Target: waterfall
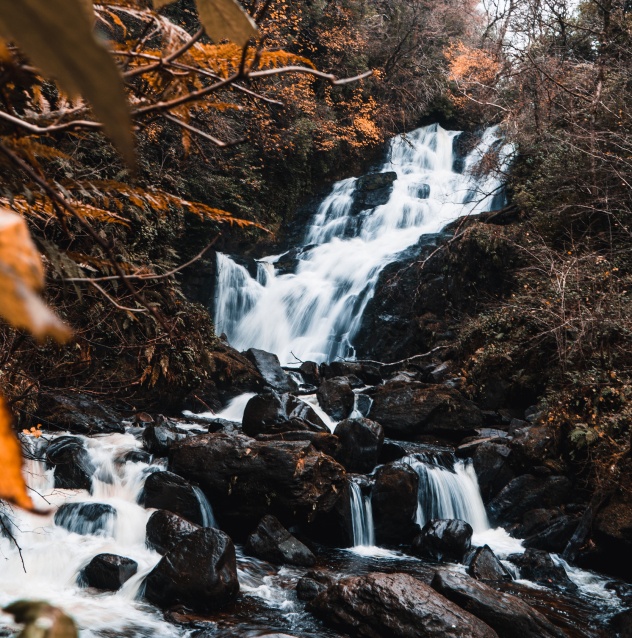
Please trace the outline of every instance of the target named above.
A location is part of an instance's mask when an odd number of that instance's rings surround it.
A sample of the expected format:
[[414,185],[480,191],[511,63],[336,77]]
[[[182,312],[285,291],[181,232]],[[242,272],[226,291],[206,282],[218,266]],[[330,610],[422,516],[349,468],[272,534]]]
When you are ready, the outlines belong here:
[[374,526],[370,494],[363,494],[361,487],[357,482],[352,480],[349,482],[350,494],[350,506],[354,547],[365,546],[375,546],[375,541]]
[[444,455],[439,459],[422,454],[415,454],[400,460],[415,470],[419,476],[417,522],[421,528],[431,519],[460,519],[468,522],[476,533],[484,532],[489,529],[489,523],[481,496],[475,471],[471,461],[457,459],[450,455]]
[[212,508],[208,500],[200,488],[196,486],[193,486],[194,493],[200,505],[200,509],[202,518],[202,526],[206,527],[219,528],[213,513]]
[[425,234],[435,233],[460,216],[490,210],[503,203],[502,181],[498,175],[477,169],[487,152],[497,151],[503,166],[507,163],[512,149],[500,141],[497,126],[487,129],[474,149],[463,159],[453,150],[459,133],[433,125],[393,139],[389,147],[389,158],[380,169],[381,173],[395,173],[392,192],[381,190],[387,201],[371,208],[367,207],[361,179],[351,178],[338,182],[319,207],[306,233],[294,273],[278,274],[273,269],[276,256],[259,261],[256,278],[226,255],[217,255],[218,274],[215,304],[215,325],[218,333],[226,333],[232,345],[239,350],[257,347],[277,354],[282,363],[290,364],[299,359],[319,362],[354,356],[353,341],[360,327],[364,310],[374,294],[380,271]]

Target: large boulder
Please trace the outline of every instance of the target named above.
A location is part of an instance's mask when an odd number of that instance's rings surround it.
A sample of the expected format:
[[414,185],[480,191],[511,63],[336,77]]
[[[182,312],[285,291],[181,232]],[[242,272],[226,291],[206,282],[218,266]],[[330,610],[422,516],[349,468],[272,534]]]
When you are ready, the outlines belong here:
[[514,452],[516,463],[520,463],[525,470],[529,470],[532,466],[542,466],[546,460],[553,460],[559,457],[560,453],[560,437],[559,428],[548,424],[529,426],[516,429],[513,440],[511,445]]
[[304,601],[311,601],[319,594],[323,592],[336,582],[336,577],[331,573],[319,570],[311,570],[307,572],[298,580],[296,588],[298,599]]
[[522,554],[511,554],[507,559],[517,566],[520,573],[520,577],[548,587],[561,587],[572,590],[576,589],[576,585],[571,581],[563,566],[555,564],[555,563],[548,552],[534,549],[528,549]]
[[252,348],[246,351],[246,356],[255,366],[268,386],[280,393],[294,392],[298,390],[298,383],[284,371],[281,366],[277,355],[256,348]]
[[198,525],[204,525],[204,516],[200,499],[193,486],[185,479],[171,472],[163,471],[150,474],[145,483],[141,499],[143,505],[147,508],[164,509],[179,515]]
[[113,535],[115,520],[117,514],[115,508],[108,504],[85,502],[77,503],[66,503],[60,506],[54,516],[54,521],[56,525],[63,527],[69,531],[82,535]]
[[279,394],[273,391],[267,391],[251,398],[248,402],[245,409],[242,422],[243,433],[253,437],[263,434],[276,434],[291,431],[301,431],[299,430],[330,433],[327,427],[309,404],[290,394]]
[[145,597],[151,602],[163,608],[181,604],[195,611],[206,612],[219,609],[234,601],[239,591],[239,585],[237,574],[235,548],[230,538],[222,531],[212,528],[205,528],[195,532],[185,538],[165,555],[145,579]]
[[336,458],[345,468],[348,472],[365,473],[371,473],[378,462],[384,440],[384,433],[381,424],[365,418],[355,418],[342,420],[336,427],[334,433],[340,443]]
[[468,567],[468,574],[472,577],[478,580],[489,581],[512,581],[512,576],[500,561],[488,545],[484,545],[473,550],[466,560]]
[[319,513],[328,512],[334,507],[344,483],[345,469],[330,457],[319,452],[307,441],[257,441],[243,435],[216,433],[191,438],[179,443],[172,449],[169,466],[171,470],[199,484],[212,503],[223,529],[232,529],[243,537],[244,530],[255,526],[264,514],[272,513],[287,525],[297,522],[311,522]]
[[355,400],[355,396],[347,378],[345,377],[334,377],[324,381],[320,386],[317,392],[317,397],[319,404],[325,412],[335,420],[339,421],[348,417],[353,410]]
[[72,436],[62,436],[52,440],[46,449],[46,469],[54,468],[55,487],[62,489],[80,489],[91,490],[92,482],[92,477],[96,469],[84,444],[80,438]]
[[151,548],[163,555],[175,547],[181,541],[199,529],[199,526],[174,513],[164,510],[156,510],[150,517],[146,526],[146,544]]
[[255,437],[258,441],[264,442],[269,441],[309,441],[315,449],[339,461],[340,443],[339,439],[331,433],[319,432],[315,432],[307,430],[296,430],[277,434],[262,434]]
[[457,519],[434,519],[426,523],[421,532],[413,541],[412,550],[415,554],[436,560],[442,560],[462,562],[465,556],[470,549],[473,529],[467,522]]
[[352,374],[362,380],[365,384],[374,385],[381,383],[383,379],[382,374],[378,365],[362,362],[336,361],[321,364],[320,369],[321,374],[324,378],[339,377],[348,377]]
[[354,195],[354,200],[351,209],[351,214],[356,215],[362,211],[376,207],[387,203],[392,192],[393,187],[393,183],[397,178],[397,174],[392,171],[380,173],[369,173],[357,179]]
[[565,549],[578,526],[580,519],[579,515],[561,515],[543,529],[526,537],[523,543],[525,547],[538,549],[561,554]]
[[299,566],[312,567],[316,561],[314,554],[302,543],[287,531],[273,515],[266,515],[261,520],[256,528],[248,538],[244,547],[245,553],[269,562],[280,564],[290,564]]
[[172,445],[178,441],[186,438],[186,434],[178,431],[174,428],[163,425],[148,425],[143,431],[142,438],[144,448],[151,454],[158,457],[164,457],[168,456],[169,451]]
[[94,557],[81,573],[81,580],[86,586],[98,589],[112,591],[116,591],[130,578],[137,572],[138,566],[135,560],[113,554],[103,553]]
[[412,438],[421,434],[436,433],[463,437],[466,432],[472,432],[483,424],[482,413],[472,402],[466,399],[456,390],[447,386],[431,385],[419,382],[392,381],[377,387],[372,391],[373,404],[370,413],[370,417],[381,423],[389,434],[394,437]]
[[419,526],[416,522],[416,517],[418,505],[418,495],[419,475],[406,464],[389,464],[379,467],[375,475],[375,482],[372,493],[372,506],[377,544],[392,543],[398,544],[410,541],[419,533]]
[[435,574],[432,583],[433,588],[454,603],[483,621],[497,632],[503,638],[566,638],[565,632],[555,626],[540,613],[515,596],[497,591],[491,587],[462,574],[453,571],[441,570]]
[[472,457],[474,468],[476,472],[482,497],[486,503],[501,491],[515,476],[514,472],[509,462],[512,451],[508,444],[488,441],[477,446]]
[[427,585],[407,574],[370,573],[366,575],[344,578],[315,597],[309,604],[309,609],[326,623],[351,635],[365,638],[497,638],[496,632],[483,622],[454,604]]

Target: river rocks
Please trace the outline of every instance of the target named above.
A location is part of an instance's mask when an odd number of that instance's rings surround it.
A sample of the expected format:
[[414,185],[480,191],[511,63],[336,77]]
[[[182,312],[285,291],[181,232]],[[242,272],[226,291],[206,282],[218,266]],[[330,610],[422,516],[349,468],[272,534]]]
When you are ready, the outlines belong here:
[[95,471],[95,467],[83,442],[80,438],[71,436],[62,436],[52,440],[46,449],[46,469],[54,468],[55,487],[62,489],[81,489],[90,490],[92,485],[92,477]]
[[430,385],[419,382],[394,381],[375,388],[372,393],[373,403],[370,413],[371,418],[381,423],[389,434],[394,437],[412,438],[417,435],[431,433],[453,434],[460,436],[481,426],[483,421],[481,412],[473,403],[467,400],[456,390],[444,386]]
[[312,385],[317,387],[321,381],[320,370],[318,364],[314,362],[310,361],[306,361],[301,364],[298,369],[304,380],[306,384]]
[[485,638],[497,638],[496,632],[483,622],[454,604],[422,582],[406,574],[370,573],[366,575],[344,578],[321,593],[309,603],[309,608],[329,625],[358,637],[375,638]]
[[164,510],[157,510],[150,517],[147,523],[146,530],[146,545],[163,555],[175,547],[181,541],[200,528],[199,526],[172,512]]
[[345,377],[334,377],[324,381],[320,386],[316,395],[319,403],[323,410],[337,422],[348,417],[351,413],[354,407],[355,397],[352,389],[348,381]]
[[418,504],[418,490],[419,478],[417,473],[406,464],[390,464],[382,466],[376,471],[375,482],[372,493],[372,506],[375,528],[376,542],[380,544],[385,543],[404,543],[412,540],[419,531],[419,527],[415,521]]
[[220,609],[235,599],[239,591],[237,575],[235,549],[231,539],[222,531],[211,528],[205,528],[197,531],[188,536],[166,554],[149,574],[145,581],[145,598],[163,608],[178,604],[182,604],[195,611],[204,612]]
[[152,473],[146,480],[142,497],[142,504],[147,508],[164,509],[179,515],[198,525],[203,525],[202,506],[193,486],[185,479],[171,472],[163,471]]
[[298,582],[296,588],[298,599],[304,601],[311,601],[319,594],[323,592],[329,587],[335,583],[336,579],[334,575],[328,572],[320,570],[310,570],[301,577]]
[[60,506],[54,516],[54,520],[55,524],[66,529],[71,532],[83,535],[111,535],[116,517],[116,510],[110,504],[96,503],[84,503],[66,503]]
[[540,613],[515,596],[497,591],[491,587],[462,574],[445,570],[436,573],[432,582],[433,588],[454,603],[483,621],[497,632],[503,638],[566,638],[565,632],[555,626]]
[[304,430],[329,433],[329,430],[310,405],[290,394],[280,394],[270,391],[256,395],[248,401],[243,415],[242,428],[244,433],[253,437],[262,434],[276,434],[289,431]]
[[116,591],[130,578],[137,572],[138,564],[132,559],[113,554],[103,553],[94,557],[84,569],[81,575],[81,579],[88,587],[92,587],[103,590]]
[[311,442],[315,449],[337,460],[339,455],[340,443],[339,439],[331,433],[306,431],[305,429],[300,431],[291,431],[278,434],[267,434],[257,435],[256,439],[263,442],[268,441],[307,441]]
[[538,549],[556,553],[562,553],[573,535],[579,523],[579,515],[561,515],[543,529],[526,537],[523,544],[526,547]]
[[298,390],[298,385],[281,367],[278,357],[274,354],[255,348],[251,348],[245,352],[248,359],[252,361],[267,385],[276,391],[282,393],[292,392]]
[[384,440],[384,433],[381,424],[364,418],[342,420],[336,427],[334,433],[340,442],[340,448],[336,458],[345,468],[348,472],[365,473],[371,473],[378,462]]
[[420,534],[413,540],[412,550],[415,554],[436,560],[444,560],[462,562],[466,554],[470,549],[473,529],[467,522],[456,519],[437,519],[426,522]]
[[351,214],[355,215],[364,210],[376,207],[384,204],[388,202],[393,187],[393,183],[397,178],[397,174],[391,170],[390,172],[374,173],[370,173],[361,177],[356,181],[353,204],[351,210]]
[[307,441],[272,441],[260,442],[239,434],[231,435],[216,433],[191,438],[177,444],[172,450],[170,460],[171,470],[199,484],[209,499],[225,530],[232,526],[238,534],[256,525],[263,515],[271,512],[287,525],[296,522],[310,522],[320,513],[331,511],[338,498],[344,482],[345,469],[329,457],[319,452]]
[[176,442],[184,439],[187,435],[167,426],[150,425],[144,428],[142,438],[144,448],[151,454],[158,457],[164,457],[168,456],[169,451],[172,445]]
[[508,461],[511,455],[511,448],[507,445],[503,443],[488,442],[482,443],[476,447],[472,459],[477,476],[482,497],[486,503],[497,494],[514,478],[515,474]]
[[538,477],[527,474],[514,479],[489,503],[488,510],[491,524],[506,523],[514,523],[519,522],[527,510],[558,505],[565,503],[571,495],[572,485],[570,480],[563,476]]
[[475,549],[468,557],[466,561],[468,565],[468,574],[472,577],[478,580],[489,581],[512,580],[512,576],[496,556],[488,545],[484,545]]
[[314,554],[302,543],[288,532],[274,516],[266,515],[261,520],[256,528],[248,538],[244,547],[246,553],[266,561],[278,564],[289,564],[308,567],[313,566],[316,561]]
[[520,572],[520,577],[550,587],[560,586],[565,588],[576,589],[576,585],[571,581],[563,567],[554,563],[550,555],[544,551],[533,549],[528,549],[522,554],[513,554],[508,556],[508,560],[515,564],[518,568]]
[[379,365],[361,362],[333,361],[329,363],[323,363],[320,367],[321,374],[324,378],[339,377],[348,377],[352,375],[362,380],[365,384],[374,385],[381,383],[383,378]]
[[525,427],[516,430],[513,440],[511,444],[517,463],[521,463],[524,468],[528,470],[534,466],[543,466],[546,460],[555,459],[560,456],[559,445],[559,428],[546,424]]

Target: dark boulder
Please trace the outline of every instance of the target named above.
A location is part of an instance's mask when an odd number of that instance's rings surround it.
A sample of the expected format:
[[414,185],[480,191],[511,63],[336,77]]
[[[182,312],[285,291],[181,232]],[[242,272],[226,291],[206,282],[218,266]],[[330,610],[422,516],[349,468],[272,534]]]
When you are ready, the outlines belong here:
[[396,172],[387,172],[383,173],[375,173],[367,174],[359,178],[356,183],[356,189],[354,193],[354,200],[351,209],[351,214],[356,215],[362,211],[376,207],[387,203],[392,193],[393,183],[397,178]]
[[371,408],[373,402],[370,396],[360,393],[356,395],[355,408],[362,416],[366,417],[369,415]]
[[389,464],[379,467],[375,475],[375,482],[372,493],[372,507],[374,520],[376,540],[377,544],[388,543],[403,543],[411,541],[419,532],[419,525],[415,522],[418,505],[418,493],[419,475],[406,464]]
[[487,441],[477,446],[472,457],[474,468],[476,472],[481,493],[485,502],[487,502],[496,495],[514,478],[515,474],[509,462],[511,455],[511,449],[507,444]]
[[520,573],[520,577],[550,587],[561,587],[572,590],[576,589],[576,585],[570,580],[564,568],[560,565],[556,565],[548,552],[535,549],[528,549],[522,554],[513,554],[508,556],[508,560],[518,567]]
[[615,631],[618,638],[632,638],[632,609],[627,609],[624,611],[620,612],[613,617],[609,623],[612,630]]
[[352,418],[339,422],[335,429],[334,434],[339,440],[340,444],[338,454],[336,458],[345,468],[348,472],[365,473],[371,473],[378,462],[384,440],[384,434],[382,426],[378,423],[365,418]]
[[334,377],[324,381],[320,386],[317,392],[317,398],[320,405],[325,412],[335,420],[339,421],[348,417],[353,410],[355,400],[355,396],[347,378],[343,377]]
[[462,562],[465,556],[470,549],[473,529],[467,522],[457,519],[434,519],[426,523],[421,532],[413,541],[412,550],[415,554],[436,560],[444,560]]
[[432,582],[433,588],[454,603],[483,621],[497,632],[503,638],[566,638],[565,632],[555,626],[540,613],[515,596],[497,591],[491,587],[460,573],[443,570],[436,573]]
[[483,421],[481,412],[472,402],[464,398],[457,390],[444,386],[430,385],[419,382],[394,381],[375,388],[372,392],[373,403],[370,413],[371,418],[381,423],[391,436],[396,437],[411,438],[418,435],[430,433],[454,434],[462,437],[466,433],[482,426]]
[[544,465],[546,460],[554,460],[560,457],[560,441],[559,428],[547,424],[543,425],[535,425],[516,429],[511,446],[513,450],[516,464],[520,464],[525,470],[529,471],[531,467]]
[[121,459],[123,463],[141,463],[150,464],[152,460],[152,454],[144,450],[139,449],[135,449],[129,451],[125,453]]
[[209,499],[224,529],[232,528],[237,535],[256,525],[263,515],[271,512],[287,525],[297,522],[311,522],[319,513],[331,511],[337,501],[344,482],[345,470],[330,457],[319,452],[307,441],[269,441],[261,442],[239,434],[230,435],[219,433],[193,437],[179,443],[172,449],[169,466],[171,470],[199,484]]
[[138,564],[132,559],[113,554],[103,553],[94,557],[81,573],[81,581],[87,586],[102,590],[116,591],[130,578],[137,572]]
[[477,638],[497,638],[496,632],[480,620],[451,602],[429,586],[407,574],[370,573],[366,575],[344,578],[314,598],[307,607],[326,623],[351,635],[366,638]]
[[310,570],[301,577],[298,582],[296,588],[298,599],[304,601],[311,601],[319,594],[323,592],[329,587],[335,583],[336,579],[332,573],[319,570]]
[[282,369],[277,355],[259,349],[251,348],[245,352],[247,357],[255,366],[263,378],[266,384],[276,391],[282,393],[293,392],[298,390],[298,383]]
[[235,549],[231,539],[222,531],[212,528],[205,528],[192,533],[167,553],[145,579],[145,597],[151,602],[163,608],[181,604],[195,611],[204,612],[220,609],[235,600],[239,591],[239,584],[237,575]]
[[340,448],[340,443],[339,438],[330,433],[320,432],[315,432],[304,430],[292,431],[275,434],[264,434],[254,437],[259,441],[263,442],[268,441],[307,441],[311,442],[315,449],[337,460]]
[[375,385],[381,383],[383,379],[382,374],[378,365],[361,362],[333,361],[326,364],[321,364],[321,374],[324,378],[341,377],[348,377],[352,375],[358,378],[368,385]]
[[165,510],[156,510],[150,517],[147,523],[146,530],[146,544],[151,548],[163,555],[172,549],[182,540],[200,528],[196,525],[176,514]]
[[289,394],[279,394],[270,390],[252,397],[248,402],[245,409],[242,422],[243,433],[254,437],[261,434],[276,434],[285,432],[302,430],[329,433],[329,430],[311,406],[305,402]]
[[169,451],[172,445],[178,441],[185,439],[187,435],[185,433],[179,432],[175,429],[167,426],[153,425],[148,425],[143,431],[142,439],[144,448],[151,454],[158,457],[164,457],[168,456]]
[[538,549],[561,554],[565,549],[573,535],[579,523],[580,517],[577,515],[563,515],[555,519],[555,520],[543,529],[526,537],[523,543],[525,547]]
[[321,380],[319,367],[317,363],[311,361],[307,361],[302,363],[298,369],[302,376],[306,384],[317,386],[320,384]]
[[111,505],[100,503],[84,503],[66,503],[60,506],[54,516],[54,520],[55,524],[66,529],[71,532],[83,535],[112,535],[114,530],[114,525],[116,517],[116,511]]
[[308,567],[313,566],[316,561],[314,554],[302,543],[288,532],[274,516],[266,515],[261,520],[256,528],[248,538],[244,547],[245,553],[269,562],[280,564],[289,564]]
[[46,449],[46,469],[54,468],[55,488],[66,489],[81,489],[90,490],[92,485],[92,477],[95,471],[95,467],[85,446],[81,439],[73,436],[62,436],[52,440]]
[[512,576],[496,556],[488,545],[484,545],[473,550],[465,561],[468,566],[468,574],[477,580],[490,581],[512,580]]
[[164,509],[179,515],[198,525],[204,525],[204,518],[200,499],[192,485],[185,479],[171,472],[163,471],[152,473],[146,480],[142,496],[142,504],[147,508]]

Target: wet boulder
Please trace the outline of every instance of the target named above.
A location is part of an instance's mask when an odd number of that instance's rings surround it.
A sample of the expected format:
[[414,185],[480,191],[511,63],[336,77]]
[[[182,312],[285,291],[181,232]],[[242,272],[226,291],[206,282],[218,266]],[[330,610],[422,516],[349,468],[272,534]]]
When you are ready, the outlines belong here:
[[150,474],[145,483],[143,492],[141,496],[142,504],[147,508],[164,509],[179,515],[193,523],[200,525],[204,525],[204,517],[200,498],[195,489],[187,480],[171,472],[163,471]]
[[355,396],[347,378],[343,377],[334,377],[324,381],[320,386],[316,394],[319,404],[324,411],[335,420],[338,421],[348,418],[353,410],[355,400]]
[[310,570],[301,577],[298,582],[296,588],[298,599],[304,601],[311,601],[319,594],[323,592],[336,582],[336,577],[332,574],[328,572],[320,570]]
[[81,489],[90,490],[92,485],[92,477],[96,469],[84,444],[80,438],[72,436],[62,436],[52,440],[46,449],[46,469],[54,468],[55,487],[62,489]]
[[139,463],[150,464],[152,461],[152,455],[148,452],[144,450],[138,449],[134,449],[127,452],[120,458],[123,463]]
[[511,448],[503,443],[487,441],[477,446],[472,457],[473,464],[477,475],[479,486],[483,499],[487,502],[497,494],[514,478],[515,474],[510,464]]
[[171,470],[199,484],[211,503],[224,529],[233,529],[237,535],[255,526],[265,514],[272,513],[285,525],[311,522],[320,513],[331,511],[338,499],[345,477],[344,468],[328,456],[317,451],[309,441],[258,441],[243,435],[217,433],[193,437],[179,443],[172,449],[169,466]]
[[307,441],[311,442],[315,449],[337,460],[340,448],[340,443],[339,438],[330,433],[301,430],[297,431],[284,432],[279,434],[264,434],[254,437],[259,441],[263,442],[268,441]]
[[114,525],[117,514],[115,508],[108,504],[87,502],[82,502],[78,503],[66,503],[60,506],[54,516],[54,520],[55,524],[66,529],[71,532],[83,535],[112,535],[114,530]]
[[324,378],[339,377],[348,377],[351,375],[355,376],[368,385],[375,385],[381,383],[383,379],[382,374],[378,365],[362,362],[340,361],[333,361],[326,364],[321,364],[321,373]]
[[462,562],[465,556],[470,549],[473,530],[471,526],[465,521],[457,519],[434,519],[425,524],[421,532],[414,540],[412,546],[413,553],[423,557],[439,560]]
[[344,578],[318,595],[309,603],[308,608],[330,626],[359,637],[374,638],[466,638],[497,638],[497,633],[485,623],[453,603],[427,585],[407,574],[370,573],[365,575]]
[[245,409],[242,422],[243,433],[253,437],[263,434],[277,434],[292,431],[308,431],[329,433],[329,430],[311,406],[307,403],[290,394],[279,394],[273,391],[268,391],[252,397],[248,402]]
[[558,458],[560,454],[559,442],[559,428],[547,424],[541,425],[528,426],[521,428],[516,428],[514,437],[511,445],[517,462],[521,463],[522,467],[527,470],[534,466],[542,465],[548,459],[554,459]]
[[392,171],[381,173],[370,173],[358,178],[355,186],[354,199],[351,210],[351,215],[356,215],[362,211],[376,207],[387,203],[392,192],[393,187],[393,183],[397,178],[397,174]]
[[261,520],[256,528],[248,538],[244,547],[245,553],[275,564],[288,564],[309,567],[313,566],[316,561],[314,554],[302,543],[287,531],[273,515],[266,515]]
[[436,573],[432,582],[432,587],[455,604],[477,617],[491,627],[503,638],[566,638],[565,632],[558,628],[540,613],[515,596],[497,591],[491,587],[462,574],[453,571],[441,570]]
[[418,505],[418,493],[419,475],[406,464],[389,464],[379,467],[375,475],[375,482],[372,492],[372,507],[374,520],[376,540],[377,544],[388,543],[403,543],[411,541],[419,532],[419,527],[415,521]]
[[222,531],[212,528],[205,528],[194,532],[185,538],[165,555],[145,579],[145,598],[164,609],[180,603],[196,612],[206,612],[220,609],[235,600],[239,591],[239,584],[237,574],[235,548],[230,538]]
[[381,424],[365,418],[350,418],[338,423],[333,433],[338,439],[340,444],[338,454],[336,458],[345,468],[348,472],[363,473],[371,473],[378,462],[384,440],[384,433]]
[[556,518],[542,529],[526,537],[523,543],[525,547],[538,549],[561,554],[565,549],[577,528],[580,518],[578,515],[562,515]]
[[137,572],[138,564],[133,559],[112,554],[104,553],[96,556],[91,560],[81,573],[81,581],[87,586],[102,590],[112,591],[116,591]]
[[164,510],[156,510],[150,517],[146,526],[146,542],[147,546],[163,555],[175,547],[181,541],[200,528],[199,526],[174,513]]
[[169,451],[172,445],[176,442],[186,438],[186,434],[178,431],[174,428],[162,425],[148,425],[143,431],[142,439],[144,448],[151,454],[158,457],[164,457],[168,456]]
[[553,560],[548,552],[535,549],[528,549],[522,554],[513,554],[508,556],[508,560],[518,567],[520,573],[520,577],[550,587],[560,587],[568,589],[576,589],[576,585],[571,581],[563,566],[556,564]]
[[263,378],[267,386],[280,393],[286,393],[298,390],[298,383],[284,371],[281,366],[277,355],[256,348],[252,348],[246,351],[246,356],[255,366]]
[[468,574],[477,580],[490,581],[499,581],[503,580],[508,581],[512,580],[512,576],[487,544],[472,551],[465,561],[468,566]]
[[298,369],[304,380],[306,384],[314,386],[318,386],[321,381],[320,371],[317,363],[311,361],[307,361],[302,363]]
[[412,438],[421,434],[436,433],[462,437],[468,432],[473,432],[483,424],[482,413],[472,402],[466,399],[456,390],[447,386],[426,384],[421,382],[391,381],[372,390],[373,404],[370,413],[370,417],[381,423],[389,435],[395,438]]

